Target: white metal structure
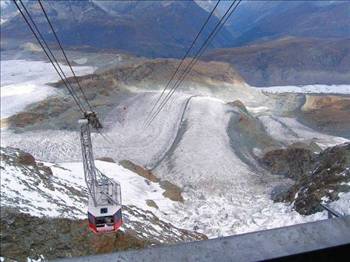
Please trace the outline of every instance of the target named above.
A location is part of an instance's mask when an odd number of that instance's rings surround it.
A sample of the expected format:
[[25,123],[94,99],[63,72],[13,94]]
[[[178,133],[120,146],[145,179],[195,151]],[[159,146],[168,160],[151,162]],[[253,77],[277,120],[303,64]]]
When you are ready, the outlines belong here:
[[121,189],[119,184],[103,174],[95,167],[92,147],[90,126],[97,129],[103,128],[102,127],[94,112],[85,112],[85,118],[79,120],[80,128],[80,135],[83,161],[85,178],[89,194],[88,209],[89,228],[96,233],[110,232],[117,231],[122,224],[122,217],[121,208],[122,204],[121,199]]

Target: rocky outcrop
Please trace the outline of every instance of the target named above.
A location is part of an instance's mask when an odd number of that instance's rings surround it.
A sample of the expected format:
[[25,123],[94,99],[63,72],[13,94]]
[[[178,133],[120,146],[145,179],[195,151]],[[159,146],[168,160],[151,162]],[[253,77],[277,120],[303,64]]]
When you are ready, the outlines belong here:
[[[144,60],[142,62],[115,68],[107,71],[100,75],[100,79],[107,77],[115,79],[117,81],[126,85],[139,85],[145,83],[159,85],[159,84],[164,85],[164,80],[165,82],[170,78],[180,62],[180,60],[170,59],[156,59],[152,60]],[[221,62],[210,62],[198,61],[192,68],[185,80],[187,82],[191,82],[204,84],[215,81],[218,82],[223,82],[235,84],[244,84],[245,81],[230,64]],[[183,72],[186,67],[191,61],[191,59],[185,59],[182,66],[179,70],[179,74]],[[88,77],[80,77],[83,79]]]
[[282,175],[296,180],[301,178],[304,174],[308,172],[310,167],[315,161],[316,155],[312,153],[309,149],[303,148],[294,147],[290,147],[286,149],[278,149],[267,152],[261,160],[260,162],[269,169],[272,173]]
[[319,204],[324,201],[333,201],[337,199],[340,192],[346,192],[350,191],[350,142],[323,150],[320,154],[313,153],[310,149],[304,148],[294,148],[280,149],[269,152],[261,159],[261,163],[273,173],[289,177],[295,181],[294,185],[274,197],[274,201],[279,201],[292,203],[295,209],[300,213],[306,215],[314,213],[322,210]]
[[19,167],[23,169],[28,171],[32,176],[38,176],[39,179],[43,181],[49,185],[51,183],[50,178],[52,175],[52,171],[50,167],[46,166],[42,163],[36,161],[34,157],[30,154],[21,150],[16,148],[12,148],[8,147],[4,148],[0,147],[0,154],[1,166],[7,165]]
[[184,201],[183,197],[182,196],[182,189],[176,185],[166,180],[162,180],[159,184],[160,184],[161,188],[165,190],[165,191],[163,194],[163,196],[168,198],[174,201],[177,201],[183,203]]

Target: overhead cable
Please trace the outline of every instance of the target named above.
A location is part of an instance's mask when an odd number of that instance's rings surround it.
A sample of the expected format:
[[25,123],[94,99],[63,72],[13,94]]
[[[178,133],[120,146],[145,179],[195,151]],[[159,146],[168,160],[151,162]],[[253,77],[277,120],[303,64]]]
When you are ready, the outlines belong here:
[[[53,54],[47,43],[38,29],[30,14],[26,8],[21,0],[19,0],[20,3],[28,16],[30,20],[33,24],[33,26],[32,26],[27,18],[18,4],[16,0],[13,0],[13,1],[17,8],[23,18],[36,39],[39,44],[52,65],[64,84],[77,105],[81,112],[84,113],[85,111],[79,100],[79,96],[78,98],[74,93],[74,91],[71,87],[69,81],[66,81],[67,79],[64,73],[57,60]],[[36,33],[34,29],[34,27],[37,31]],[[54,61],[56,62],[57,66],[55,65]],[[45,44],[46,48],[44,46]],[[48,51],[46,49],[47,47]]]
[[214,13],[219,4],[221,0],[218,0],[216,4],[209,15],[194,39],[191,44],[184,56],[182,57],[181,61],[178,65],[176,69],[167,83],[165,87],[162,91],[160,95],[153,105],[152,109],[151,110],[145,120],[144,125],[148,120],[148,118],[152,115],[153,111],[163,96],[165,92],[174,78],[178,72],[184,61],[187,57],[194,46],[196,42],[199,38],[200,34],[201,34],[208,23],[210,19]]
[[[188,65],[182,75],[176,82],[166,96],[147,124],[146,127],[150,126],[150,125],[156,117],[161,111],[179,86],[181,85],[183,81],[197,62],[199,58],[203,53],[206,49],[210,43],[215,37],[220,30],[239,5],[241,1],[242,0],[234,0],[223,16],[217,24],[213,31],[211,33]],[[238,3],[235,5],[236,1]]]
[[68,58],[61,43],[61,42],[58,37],[48,16],[46,11],[41,1],[42,0],[38,0],[38,2],[42,10],[49,25],[59,46],[68,65],[71,71],[78,86],[82,94],[85,101],[89,107],[91,111],[93,111],[91,106],[81,86]]

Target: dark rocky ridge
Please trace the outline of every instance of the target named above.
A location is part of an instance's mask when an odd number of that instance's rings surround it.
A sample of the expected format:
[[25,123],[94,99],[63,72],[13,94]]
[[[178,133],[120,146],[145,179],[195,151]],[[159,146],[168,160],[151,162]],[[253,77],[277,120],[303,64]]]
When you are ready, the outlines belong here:
[[294,208],[301,214],[308,215],[322,210],[319,205],[325,198],[329,201],[337,200],[339,192],[350,192],[350,143],[346,143],[340,145],[328,148],[317,155],[307,148],[297,147],[291,147],[284,149],[273,150],[265,154],[261,161],[262,164],[274,174],[286,176],[295,180],[295,184],[288,189],[274,197],[274,201],[279,201],[293,203]]
[[12,258],[18,261],[27,261],[27,258],[38,259],[42,256],[46,259],[53,259],[104,253],[109,252],[143,248],[155,243],[144,239],[140,239],[130,232],[119,232],[116,234],[96,235],[89,231],[87,225],[87,220],[73,220],[61,218],[57,218],[53,219],[33,217],[27,214],[16,212],[12,209],[2,207],[1,218],[1,256],[8,258]]

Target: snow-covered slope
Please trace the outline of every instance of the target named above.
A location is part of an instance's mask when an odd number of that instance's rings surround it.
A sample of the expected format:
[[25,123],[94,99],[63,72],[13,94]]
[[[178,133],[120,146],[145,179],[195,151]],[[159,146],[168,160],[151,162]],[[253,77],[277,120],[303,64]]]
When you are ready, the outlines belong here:
[[[87,219],[87,191],[84,179],[82,163],[73,163],[55,164],[44,162],[37,162],[28,154],[20,150],[11,148],[1,148],[1,208],[12,208],[17,212],[27,213],[35,217],[81,219]],[[97,167],[105,174],[111,178],[116,180],[121,184],[123,200],[123,215],[124,223],[122,230],[133,230],[139,235],[146,239],[156,239],[160,242],[173,243],[180,240],[194,240],[196,235],[187,234],[169,223],[166,218],[168,213],[176,213],[182,204],[171,200],[163,195],[164,191],[158,183],[150,181],[124,168],[117,164],[103,161],[96,161]]]
[[[1,166],[4,168],[2,172],[1,182],[2,205],[9,206],[16,202],[15,199],[19,199],[17,207],[20,211],[27,212],[34,216],[62,217],[73,218],[85,218],[87,210],[87,193],[83,171],[83,167],[81,162],[72,163],[52,164],[44,161],[40,166],[22,164],[16,160],[21,154],[19,150],[8,148],[1,148],[2,159]],[[115,163],[100,161],[95,161],[98,168],[109,177],[116,180],[121,184],[123,196],[128,196],[123,199],[123,205],[133,205],[139,208],[155,212],[165,213],[175,209],[177,203],[166,198],[162,194],[164,191],[158,183],[150,182],[145,182],[145,179]],[[148,206],[145,201],[149,199],[155,201],[159,209]],[[53,171],[49,171],[48,167]]]
[[[271,192],[275,186],[288,183],[285,179],[254,170],[243,161],[236,152],[237,146],[234,141],[230,141],[228,130],[229,124],[240,122],[239,109],[226,104],[221,100],[208,97],[191,97],[178,95],[148,129],[143,129],[144,112],[149,104],[149,94],[140,94],[134,98],[127,100],[110,113],[115,115],[110,120],[106,133],[111,141],[107,142],[97,134],[93,137],[96,157],[110,156],[117,160],[129,159],[141,165],[155,168],[154,172],[161,178],[169,180],[181,186],[184,191],[184,204],[167,205],[160,202],[160,206],[166,206],[165,210],[153,211],[163,219],[179,225],[187,229],[195,229],[211,237],[241,233],[327,218],[326,213],[319,213],[309,216],[302,216],[286,204],[273,202],[270,197]],[[5,140],[8,145],[19,145],[42,160],[60,162],[72,159],[80,160],[80,148],[77,142],[78,136],[75,132],[51,131],[27,133],[30,137],[8,133]],[[137,201],[139,191],[126,185],[123,200],[128,201],[135,195]],[[59,164],[77,173],[79,164]],[[98,162],[98,166],[111,176],[111,170]],[[127,184],[135,184],[140,187],[137,181],[130,180]],[[121,176],[122,188],[125,185]],[[144,204],[145,197],[139,200]],[[152,197],[159,198],[155,192]]]
[[[282,145],[298,142],[313,141],[322,145],[343,143],[347,140],[314,132],[300,124],[293,118],[279,118],[276,123],[271,116],[274,104],[258,90],[248,86],[215,81],[210,85],[202,86],[198,83],[188,85],[175,95],[151,125],[147,129],[143,124],[147,115],[159,93],[156,87],[151,86],[144,89],[132,85],[125,87],[128,92],[117,104],[112,106],[107,117],[103,119],[105,138],[95,133],[93,139],[95,157],[111,157],[117,162],[125,159],[152,170],[162,179],[166,179],[183,188],[184,204],[160,201],[155,203],[161,208],[151,211],[162,219],[191,230],[195,229],[211,237],[241,233],[325,218],[326,213],[319,213],[309,216],[303,216],[294,211],[290,205],[271,201],[271,193],[276,186],[291,184],[285,178],[274,176],[256,168],[249,163],[256,163],[256,156],[265,150],[269,144],[258,143],[260,138],[253,133],[250,137],[243,137],[251,131],[250,120],[256,126],[260,125],[264,136]],[[69,177],[71,173],[80,174],[76,185],[82,186],[81,156],[78,132],[47,129],[21,133],[15,133],[11,130],[4,131],[1,135],[3,146],[19,147],[42,161],[54,163],[71,171],[64,173],[61,168],[52,167],[53,172],[63,177]],[[122,176],[123,199],[128,203],[143,209],[147,198],[157,199],[163,195],[158,185],[147,185],[129,178],[124,183]],[[116,176],[107,165],[98,163],[99,168],[104,169],[107,175]],[[242,141],[246,142],[251,152],[242,151]],[[247,120],[242,114],[243,110],[251,118]],[[242,125],[242,129],[233,129],[239,126],[248,121],[246,126]],[[278,129],[268,124],[278,124]],[[242,100],[234,105],[231,101]],[[119,167],[111,165],[117,172]],[[149,192],[140,197],[142,191]],[[244,104],[249,106],[247,111]]]
[[[1,61],[1,118],[6,118],[24,109],[27,105],[44,99],[48,96],[59,93],[54,88],[47,85],[49,83],[53,83],[59,80],[59,77],[50,63],[46,63],[42,61],[12,60]],[[86,66],[81,66],[73,68],[77,75],[82,75],[92,73],[94,68]],[[61,65],[62,69],[69,78],[72,74],[68,66]]]
[[280,117],[268,115],[263,115],[258,118],[264,125],[266,129],[272,136],[278,140],[289,144],[297,142],[305,142],[307,143],[314,142],[323,149],[327,147],[332,146],[350,141],[345,138],[320,133],[302,124],[292,117]]

